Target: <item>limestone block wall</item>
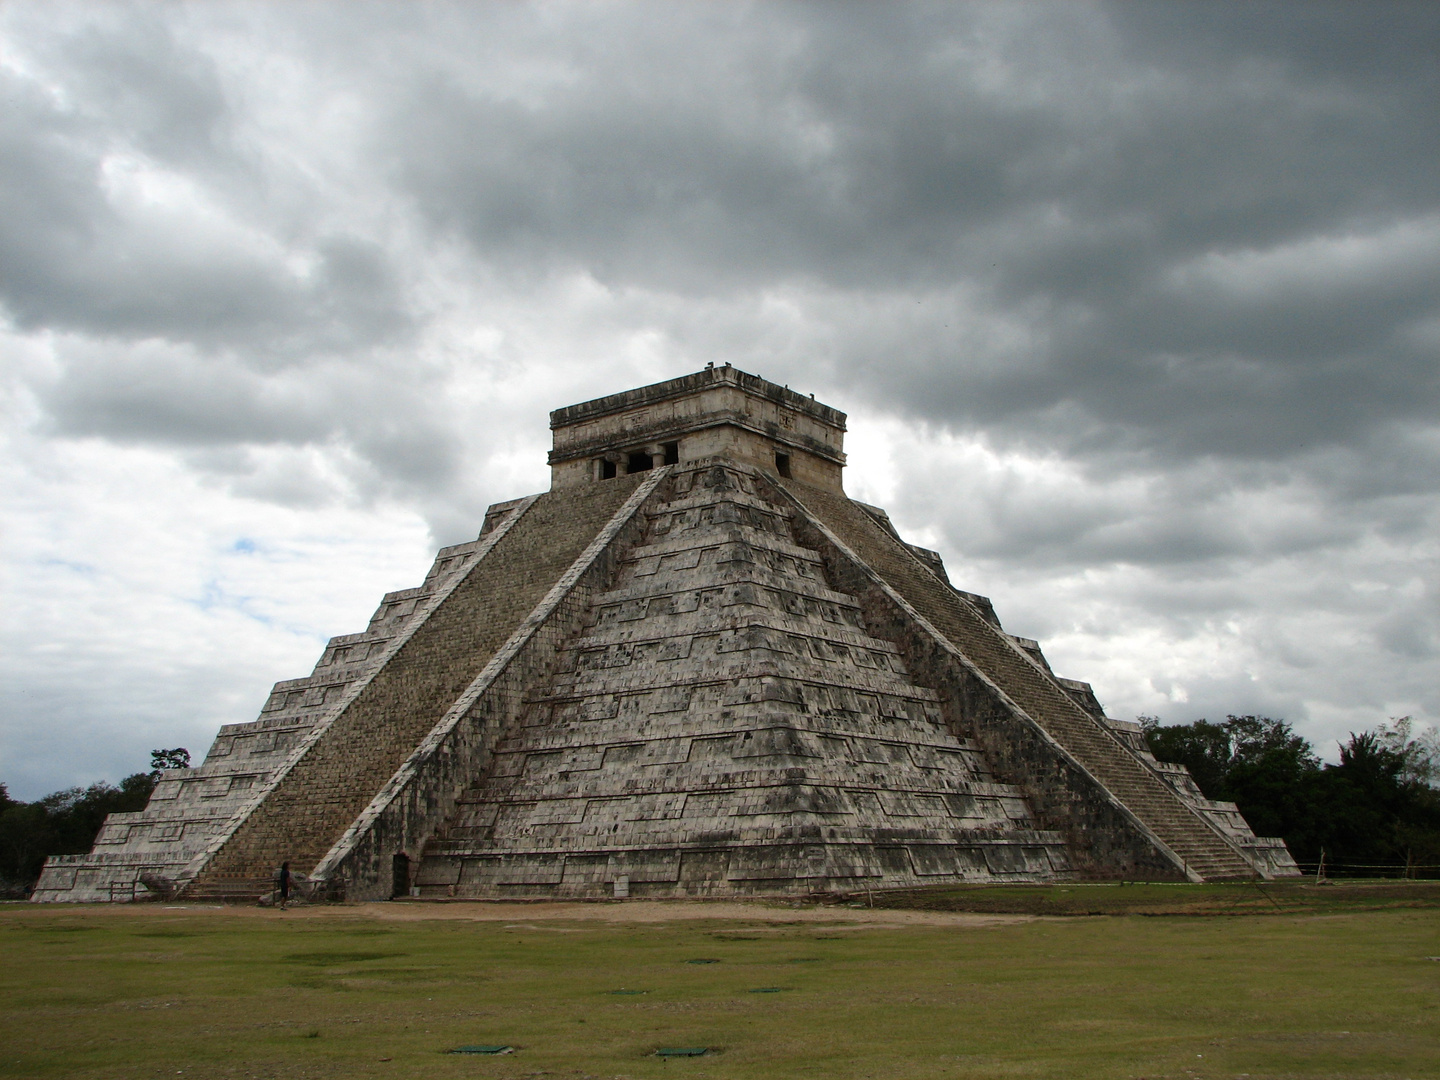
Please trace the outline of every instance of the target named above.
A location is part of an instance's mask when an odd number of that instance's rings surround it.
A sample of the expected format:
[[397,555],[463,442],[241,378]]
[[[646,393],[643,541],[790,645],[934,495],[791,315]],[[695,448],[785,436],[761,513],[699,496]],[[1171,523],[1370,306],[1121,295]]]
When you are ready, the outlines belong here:
[[420,623],[397,641],[379,671],[347,701],[335,721],[312,735],[231,832],[214,844],[184,894],[197,897],[243,895],[284,859],[302,873],[311,874],[459,698],[643,478],[623,477],[606,484],[533,496],[481,541],[483,554],[448,593],[441,593]]
[[784,388],[726,365],[672,380],[556,410],[550,415],[555,444],[550,455],[553,489],[597,481],[594,461],[603,456],[623,467],[628,452],[653,451],[668,442],[679,443],[679,464],[694,464],[714,457],[776,471],[776,451],[786,454],[794,476],[804,482],[841,490],[845,414]]
[[959,735],[980,745],[997,777],[1020,788],[1042,827],[1059,831],[1065,838],[1074,869],[1082,879],[1185,880],[1187,876],[1178,858],[1140,823],[1046,732],[1010,704],[978,669],[960,662],[936,637],[917,627],[909,612],[883,590],[864,580],[837,550],[832,571],[848,577],[865,607],[867,625],[898,642],[909,666],[939,691],[945,714]]
[[[1281,837],[1256,837],[1235,803],[1206,798],[1184,765],[1158,761],[1151,752],[1139,722],[1117,720],[1107,716],[1090,683],[1056,676],[1055,682],[1083,709],[1106,727],[1144,765],[1168,785],[1186,806],[1237,847],[1262,876],[1272,878],[1299,876],[1300,872]],[[1037,642],[1024,650],[1050,671],[1050,666],[1043,656]]]
[[332,638],[311,676],[277,683],[257,721],[223,727],[201,766],[165,776],[144,812],[111,816],[91,853],[49,861],[36,900],[132,899],[142,880],[170,879],[199,896],[253,895],[282,858],[315,875],[330,895],[364,899],[392,895],[397,854],[404,854],[427,895],[600,895],[624,878],[637,895],[720,895],[961,881],[1050,880],[1062,876],[1203,879],[1296,873],[1281,841],[1254,837],[1233,805],[1204,799],[1185,770],[1154,761],[1135,726],[1107,719],[1089,684],[1055,677],[1037,642],[1003,633],[988,599],[952,588],[938,554],[903,543],[884,512],[733,459],[734,454],[495,505],[477,541],[441,550],[422,586],[387,594],[365,632]]
[[[1234,803],[1207,799],[1183,765],[1158,761],[1150,751],[1141,726],[1134,722],[1117,720],[1107,716],[1090,683],[1056,676],[1053,681],[1078,705],[1099,723],[1103,724],[1140,762],[1170,787],[1181,802],[1237,848],[1262,876],[1269,878],[1298,876],[1300,872],[1281,838],[1256,836]],[[1048,673],[1054,674],[1037,641],[1009,634],[1012,641]]]
[[[1198,786],[1186,767],[1180,764],[1158,761],[1150,751],[1140,724],[1104,717],[1106,722],[1120,739],[1127,744],[1141,761],[1151,768],[1176,792],[1177,796],[1244,852],[1248,860],[1267,878],[1299,877],[1302,873],[1281,837],[1257,837],[1234,802],[1208,799]],[[1087,689],[1089,684],[1080,683]]]

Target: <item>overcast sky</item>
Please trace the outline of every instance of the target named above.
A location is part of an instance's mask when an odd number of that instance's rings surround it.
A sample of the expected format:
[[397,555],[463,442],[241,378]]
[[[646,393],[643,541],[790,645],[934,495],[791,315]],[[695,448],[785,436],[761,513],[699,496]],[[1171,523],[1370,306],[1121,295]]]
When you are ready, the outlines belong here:
[[308,674],[327,636],[362,630],[382,592],[419,584],[435,546],[474,538],[488,503],[545,489],[548,409],[728,361],[849,412],[850,494],[887,507],[907,538],[942,551],[958,586],[991,595],[1008,630],[1041,639],[1058,673],[1091,681],[1112,716],[1177,722],[1256,712],[1287,719],[1332,757],[1336,738],[1400,715],[1440,721],[1440,5],[601,3],[71,5],[51,1],[0,6],[0,777],[19,798],[145,769],[152,747],[206,749],[219,723],[253,720],[273,681]]

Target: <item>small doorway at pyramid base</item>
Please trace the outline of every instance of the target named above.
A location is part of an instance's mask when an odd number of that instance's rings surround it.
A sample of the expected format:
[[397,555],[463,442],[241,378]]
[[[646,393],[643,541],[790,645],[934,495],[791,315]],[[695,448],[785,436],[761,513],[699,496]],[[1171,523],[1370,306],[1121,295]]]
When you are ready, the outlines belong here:
[[395,853],[392,859],[392,883],[391,898],[397,898],[407,897],[411,894],[410,877],[410,859],[404,851]]

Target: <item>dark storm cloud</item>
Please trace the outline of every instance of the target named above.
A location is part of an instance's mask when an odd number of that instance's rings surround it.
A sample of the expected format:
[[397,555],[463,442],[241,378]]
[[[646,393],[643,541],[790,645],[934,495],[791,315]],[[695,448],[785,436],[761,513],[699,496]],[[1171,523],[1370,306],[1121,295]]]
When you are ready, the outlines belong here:
[[[348,494],[442,491],[453,483],[459,455],[446,410],[434,402],[434,374],[392,355],[415,330],[390,253],[376,240],[334,227],[317,211],[308,216],[282,197],[289,178],[239,130],[254,120],[228,98],[214,56],[182,38],[164,17],[175,9],[114,9],[36,31],[27,68],[0,68],[0,89],[8,107],[0,112],[0,303],[20,329],[53,333],[55,368],[30,384],[50,433],[179,448],[236,449],[192,460],[245,493],[292,504],[301,492],[318,504]],[[255,463],[246,447],[330,447],[349,455],[344,477],[321,482],[293,463],[286,471]]]
[[[750,289],[791,276],[863,288],[953,277],[965,230],[992,222],[1012,198],[1007,172],[1056,129],[1056,121],[1037,109],[975,93],[962,58],[945,58],[946,35],[965,41],[974,13],[956,8],[948,26],[939,19],[863,6],[739,8],[650,6],[612,10],[604,23],[540,38],[538,50],[564,73],[525,93],[472,85],[444,65],[409,73],[390,119],[398,181],[412,190],[423,213],[467,236],[482,252],[548,264],[588,266],[605,280],[701,291]],[[457,54],[483,47],[488,27],[482,21],[462,29]]]
[[185,445],[227,444],[237,442],[304,442],[324,439],[330,429],[328,402],[307,400],[295,390],[266,379],[238,363],[199,357],[189,352],[139,346],[117,355],[108,350],[81,349],[69,353],[63,376],[43,398],[60,434],[99,435],[121,442],[141,441]]
[[[976,317],[1024,321],[1045,343],[1022,365],[966,352],[938,320],[917,327],[911,318],[856,329],[839,349],[837,376],[857,392],[942,423],[1087,445],[1136,445],[1165,458],[1205,453],[1274,459],[1356,439],[1395,420],[1430,416],[1440,400],[1434,337],[1416,331],[1440,317],[1440,191],[1432,165],[1440,156],[1439,14],[1431,7],[1375,8],[1184,5],[983,9],[860,6],[745,10],[624,8],[582,44],[560,33],[539,43],[563,74],[523,97],[468,86],[438,70],[407,82],[390,121],[398,179],[435,224],[459,231],[483,256],[514,267],[584,267],[608,283],[704,293],[756,291],[794,281],[853,295],[965,286],[983,299]],[[1073,436],[1050,412],[1061,403],[1079,411]]]
[[997,373],[972,373],[963,354],[925,367],[897,388],[905,407],[995,428],[1007,416],[1054,439],[1044,411],[1059,401],[1081,406],[1087,418],[1114,426],[1109,435],[1179,457],[1200,453],[1281,458],[1326,443],[1346,443],[1393,419],[1432,416],[1440,394],[1434,338],[1419,344],[1413,331],[1440,315],[1440,260],[1434,240],[1440,196],[1433,167],[1440,145],[1440,87],[1435,76],[1440,11],[1405,8],[1393,22],[1374,8],[1123,5],[1110,10],[1114,41],[1106,42],[1088,81],[1102,99],[1076,111],[1051,102],[1064,127],[1019,169],[1029,180],[1007,209],[1011,225],[996,237],[997,272],[987,276],[998,307],[1058,312],[1043,364]]
[[463,449],[453,430],[456,420],[439,398],[434,376],[401,362],[368,370],[333,362],[274,372],[257,371],[232,356],[208,356],[147,341],[118,352],[108,348],[65,343],[61,376],[38,395],[48,412],[53,435],[100,437],[116,443],[167,446],[191,453],[193,463],[218,476],[239,479],[244,493],[264,497],[273,490],[281,503],[295,503],[299,492],[310,492],[318,503],[339,496],[335,486],[304,477],[268,478],[254,460],[253,450],[315,446],[352,452],[356,459],[345,462],[345,488],[354,496],[381,494],[419,500],[448,491],[456,478]]
[[[386,8],[315,9],[282,35],[327,63],[332,81],[362,103],[360,136],[379,172],[436,231],[462,236],[480,258],[515,280],[583,270],[611,287],[660,290],[680,303],[797,287],[866,316],[834,340],[831,353],[773,357],[775,369],[799,371],[823,358],[837,383],[877,403],[951,427],[1040,442],[1086,456],[1128,447],[1165,459],[1208,453],[1275,460],[1351,442],[1440,406],[1435,326],[1440,298],[1440,89],[1435,62],[1439,15],[1430,7],[1383,8],[1386,18],[1345,6],[1194,5],[878,6],[429,8],[402,19]],[[212,56],[181,40],[161,17],[135,17],[54,37],[45,55],[68,79],[62,101],[8,76],[0,293],[20,324],[254,348],[250,361],[369,348],[414,324],[395,278],[395,252],[358,237],[305,235],[292,218],[259,215],[266,177]],[[116,145],[193,177],[262,243],[116,206]],[[990,323],[1026,326],[1025,356],[990,351]],[[876,297],[938,297],[915,312],[877,309]],[[299,253],[312,267],[299,274],[285,258]]]
[[[265,353],[286,356],[385,341],[406,327],[386,253],[369,240],[343,235],[290,235],[270,210],[249,219],[269,180],[235,141],[232,109],[217,82],[213,59],[181,44],[153,12],[138,11],[131,17],[44,37],[35,58],[49,67],[39,79],[0,69],[0,301],[21,328],[47,327],[131,339],[153,337],[208,346],[249,343]],[[286,265],[288,255],[301,255],[311,266],[302,274]]]
[[71,85],[78,95],[77,110],[130,141],[138,149],[164,161],[181,162],[209,172],[217,159],[233,158],[231,114],[212,59],[180,45],[158,12],[132,8],[122,25],[83,27],[63,41],[63,49],[49,56],[72,75]]

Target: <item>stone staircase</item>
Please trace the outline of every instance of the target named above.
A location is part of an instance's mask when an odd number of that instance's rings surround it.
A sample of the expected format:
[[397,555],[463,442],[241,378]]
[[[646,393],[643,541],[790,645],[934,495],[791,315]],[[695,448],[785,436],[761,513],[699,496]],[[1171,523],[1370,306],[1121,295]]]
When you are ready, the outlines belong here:
[[643,479],[643,474],[541,495],[517,517],[492,548],[428,614],[409,637],[238,825],[181,894],[196,899],[252,899],[269,888],[274,868],[287,859],[296,872],[309,874],[611,518]]
[[987,881],[1047,881],[1072,872],[1063,835],[1036,828],[1020,789],[994,781],[980,748],[949,730],[936,691],[915,685],[895,644],[869,635],[859,601],[827,584],[820,554],[797,543],[791,527],[799,512],[749,470],[710,466],[676,470],[671,488],[646,505],[647,532],[618,560],[614,581],[592,596],[580,628],[561,646],[554,673],[527,688],[524,709],[496,744],[488,766],[459,799],[456,813],[427,843],[417,884],[423,897],[609,896],[622,877],[631,897],[799,893]]
[[183,891],[183,899],[196,902],[253,903],[262,896],[271,894],[275,889],[273,872],[267,876],[247,878],[235,877],[204,879],[198,880]]
[[1194,812],[1105,727],[1086,712],[1049,676],[1032,662],[975,608],[919,561],[907,547],[853,501],[840,494],[785,481],[785,489],[945,637],[1181,859],[1186,869],[1206,880],[1254,879],[1256,871],[1242,855]]

